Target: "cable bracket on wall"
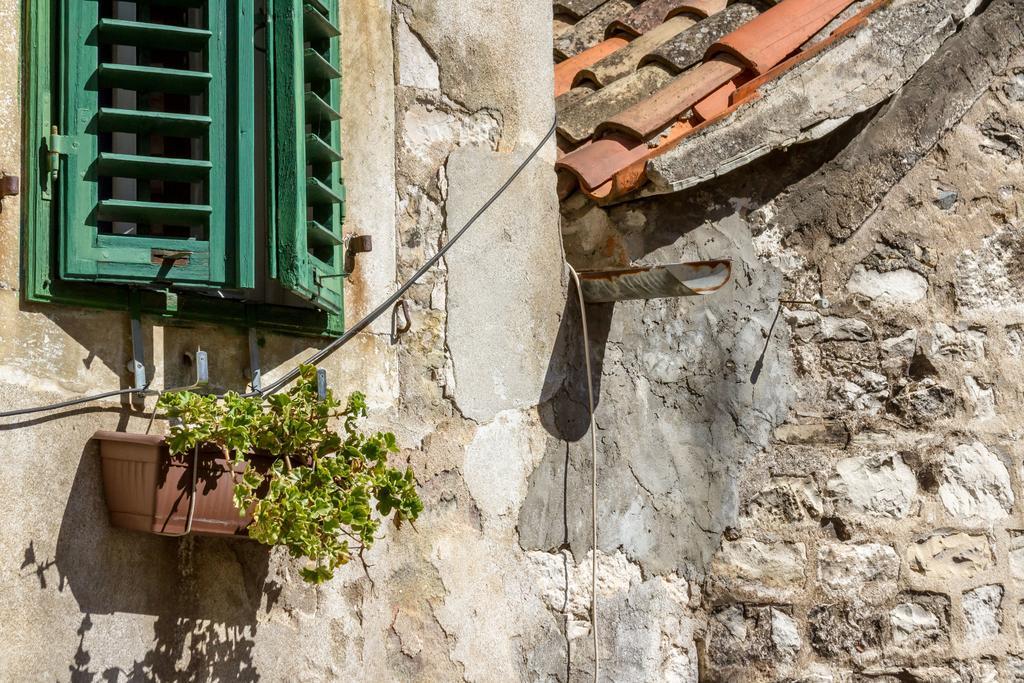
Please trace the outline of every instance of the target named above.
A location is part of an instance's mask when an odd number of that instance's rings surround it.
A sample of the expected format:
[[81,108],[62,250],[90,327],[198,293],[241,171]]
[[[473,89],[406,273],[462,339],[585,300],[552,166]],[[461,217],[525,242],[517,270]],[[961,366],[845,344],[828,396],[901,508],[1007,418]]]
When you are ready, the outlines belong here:
[[[392,310],[391,329],[391,345],[397,344],[401,337],[406,333],[410,331],[412,323],[406,299],[401,299],[395,303]],[[399,326],[399,317],[403,318],[403,323]]]

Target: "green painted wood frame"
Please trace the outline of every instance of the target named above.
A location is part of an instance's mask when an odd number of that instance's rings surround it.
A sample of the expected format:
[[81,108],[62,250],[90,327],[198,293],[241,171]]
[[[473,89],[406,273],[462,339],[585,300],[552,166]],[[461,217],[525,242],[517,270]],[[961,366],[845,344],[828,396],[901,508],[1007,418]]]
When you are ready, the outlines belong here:
[[330,8],[315,0],[270,0],[272,29],[270,89],[273,98],[269,124],[273,150],[270,172],[273,182],[268,210],[273,219],[276,256],[272,271],[283,286],[333,314],[343,315],[344,259],[342,229],[345,202],[341,168],[339,112],[341,88],[338,4],[332,2]]
[[[56,10],[54,0],[23,0],[21,83],[23,102],[23,175],[21,252],[22,256],[22,294],[28,304],[54,304],[90,308],[129,310],[134,303],[141,313],[156,316],[177,324],[200,322],[242,327],[254,327],[300,334],[335,336],[344,332],[343,316],[314,310],[225,299],[196,292],[174,292],[154,288],[140,289],[122,285],[64,281],[60,278],[58,263],[59,247],[56,202],[51,192],[47,156],[51,127],[56,121],[54,87],[58,85]],[[244,81],[240,78],[236,85],[240,90]]]
[[[149,284],[163,282],[176,286],[245,288],[254,286],[253,240],[254,173],[253,107],[228,106],[244,98],[243,84],[252,83],[253,41],[238,38],[252,35],[254,24],[252,0],[230,0],[222,4],[200,1],[195,4],[205,15],[206,31],[199,33],[204,45],[172,36],[174,43],[204,50],[205,72],[101,63],[100,44],[113,32],[115,44],[124,42],[125,26],[148,26],[139,22],[116,22],[112,32],[100,17],[99,0],[60,0],[60,53],[59,132],[66,140],[59,179],[62,278]],[[145,88],[152,85],[156,90],[206,96],[208,124],[201,138],[207,165],[100,152],[100,88],[105,87]],[[100,200],[100,175],[141,177],[149,174],[169,180],[203,180],[206,197],[197,204],[172,204],[142,200]],[[100,218],[204,224],[204,238],[171,239],[157,236],[100,234],[97,225]],[[158,254],[185,253],[187,258],[162,260]],[[247,70],[248,80],[236,76],[239,66]],[[150,33],[173,29],[150,25]]]

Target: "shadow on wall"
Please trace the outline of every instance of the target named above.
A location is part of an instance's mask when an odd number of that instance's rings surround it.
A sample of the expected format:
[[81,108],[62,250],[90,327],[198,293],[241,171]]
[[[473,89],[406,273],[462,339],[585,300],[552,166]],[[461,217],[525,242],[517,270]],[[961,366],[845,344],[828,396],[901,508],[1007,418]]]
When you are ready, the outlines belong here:
[[[89,441],[76,461],[68,457],[66,468],[75,468],[52,557],[40,556],[38,548],[54,547],[53,536],[38,537],[25,548],[20,563],[22,574],[35,576],[41,591],[71,592],[80,610],[79,647],[68,667],[71,681],[171,680],[176,681],[259,681],[253,657],[259,610],[271,611],[284,587],[268,576],[269,549],[254,542],[201,537],[169,538],[111,528],[103,498],[98,447]],[[42,378],[51,378],[56,364],[62,374],[56,378],[86,393],[131,388],[133,379],[126,369],[131,353],[130,320],[128,314],[22,302],[21,309],[48,320],[36,326],[41,340],[27,339],[18,364]],[[248,381],[249,354],[247,333],[237,329],[144,317],[143,323],[146,375],[152,381],[159,366],[163,378],[153,388],[184,386],[195,381],[194,353],[199,345],[209,352],[211,389],[245,391]],[[0,425],[0,432],[45,425],[48,430],[59,430],[63,419],[95,415],[95,424],[118,431],[143,430],[150,416],[124,397],[119,408],[94,405],[31,415]],[[150,650],[134,661],[104,660],[89,653],[90,640],[102,641],[108,651],[117,634],[100,633],[107,620],[97,617],[113,614],[134,614],[155,617]],[[294,335],[272,335],[270,344],[261,347],[261,370],[266,374],[278,368],[291,369],[294,359],[326,341]],[[42,335],[51,334],[51,325],[76,342],[64,344],[64,357],[57,359],[37,355],[53,346],[42,341]],[[117,386],[92,386],[97,362],[117,376]],[[137,624],[140,620],[126,620],[120,624]]]
[[[543,404],[540,415],[542,423],[549,434],[559,439],[572,442],[580,441],[589,431],[589,414],[586,375],[578,298],[571,283],[565,307],[560,318],[561,322],[555,342],[544,385],[558,387],[550,400]],[[587,304],[587,316],[590,347],[592,378],[595,407],[600,403],[602,372],[614,306],[610,303]]]
[[[621,550],[651,573],[678,571],[699,575],[717,547],[720,536],[738,515],[737,486],[746,464],[768,445],[774,426],[784,419],[791,397],[788,387],[789,359],[784,329],[769,335],[781,293],[778,272],[757,257],[743,217],[831,158],[858,129],[860,121],[825,143],[793,153],[776,153],[705,186],[675,194],[645,199],[606,209],[576,208],[581,215],[564,215],[564,243],[569,260],[578,268],[599,269],[649,263],[726,258],[734,260],[733,284],[707,297],[587,305],[598,431],[599,522],[602,551]],[[585,371],[577,300],[571,284],[568,301],[549,365],[549,381],[559,386],[552,399],[540,407],[542,422],[551,436],[544,457],[531,476],[528,493],[519,517],[520,544],[527,550],[570,548],[578,562],[590,551],[590,505],[591,463]],[[572,213],[571,200],[562,210]]]
[[[258,612],[266,594],[265,610],[270,610],[283,587],[268,578],[269,549],[252,541],[189,537],[177,539],[111,528],[102,495],[98,449],[91,441],[82,453],[62,520],[54,558],[39,558],[32,543],[25,551],[21,570],[37,574],[40,590],[71,591],[83,615],[79,629],[79,647],[69,667],[71,681],[171,680],[180,681],[254,681],[260,679],[252,660]],[[152,649],[138,661],[94,671],[88,649],[88,634],[95,626],[94,615],[129,613],[155,616]]]
[[[40,315],[76,343],[64,344],[67,358],[55,359],[47,354],[53,346],[42,341],[49,331],[46,325],[37,325],[39,339],[27,338],[24,346],[17,349],[19,365],[41,377],[81,384],[82,394],[117,389],[130,389],[135,378],[127,369],[132,353],[130,317],[126,312],[94,310],[22,301],[21,311]],[[200,348],[209,354],[210,389],[219,392],[231,390],[243,392],[249,389],[250,369],[248,331],[236,327],[202,323],[183,319],[175,320],[146,315],[142,320],[145,369],[153,390],[191,385],[196,380],[195,353]],[[276,372],[289,370],[303,358],[327,344],[330,340],[323,337],[281,333],[260,333],[258,337],[260,369],[264,376]],[[118,386],[83,386],[96,380],[87,374],[97,361],[118,377]],[[128,413],[124,412],[116,430],[123,430],[127,425]],[[40,415],[34,422],[58,418],[59,414]],[[62,376],[52,377],[55,361],[63,370]],[[88,350],[84,357],[75,359],[81,348]],[[159,383],[155,381],[158,366],[162,374]],[[125,398],[123,405],[128,409],[129,401]],[[19,425],[0,425],[0,429]]]

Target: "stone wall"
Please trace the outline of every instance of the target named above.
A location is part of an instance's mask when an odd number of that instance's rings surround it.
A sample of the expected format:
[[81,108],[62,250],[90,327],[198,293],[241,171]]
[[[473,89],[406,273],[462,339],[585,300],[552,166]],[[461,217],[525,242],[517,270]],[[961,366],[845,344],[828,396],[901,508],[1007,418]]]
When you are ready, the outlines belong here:
[[[603,681],[976,681],[1024,679],[1024,521],[1017,385],[1024,369],[1020,219],[1024,85],[1020,4],[994,0],[961,27],[893,98],[815,143],[780,151],[698,187],[606,208],[571,199],[558,211],[550,145],[435,271],[409,292],[414,328],[394,345],[385,319],[325,363],[335,391],[364,390],[372,407],[368,427],[393,429],[418,477],[427,509],[415,529],[390,530],[367,558],[316,590],[301,583],[292,560],[251,543],[150,537],[109,528],[91,434],[98,428],[144,430],[151,410],[110,402],[0,426],[0,681],[266,680],[583,681],[593,672],[590,602],[590,452],[578,309],[568,294],[562,251],[577,268],[722,257],[734,259],[733,285],[708,297],[588,307],[598,405],[599,630]],[[487,3],[477,0],[372,0],[343,3],[348,230],[374,237],[345,294],[351,322],[370,310],[468,218],[543,136],[551,124],[551,2]],[[0,410],[128,385],[128,320],[125,314],[25,304],[19,291],[19,205],[13,197],[0,210]],[[243,330],[146,320],[147,366],[158,387],[189,380],[184,358],[202,339],[216,389],[242,388],[249,359]],[[0,171],[28,164],[18,128],[20,2],[1,0]],[[266,333],[263,357],[271,381],[321,341]],[[828,308],[778,301],[828,299]]]
[[[1018,122],[1024,119],[1024,56],[1019,35],[1024,13],[1017,3],[993,2],[963,26],[890,102],[819,143],[794,147],[690,190],[601,209],[569,202],[563,213],[567,254],[578,267],[730,256],[739,266],[732,288],[695,301],[626,303],[598,317],[601,361],[601,544],[610,577],[624,561],[639,569],[628,585],[608,586],[606,620],[627,619],[638,586],[687,580],[672,606],[690,645],[674,645],[680,681],[1024,681],[1024,580],[1019,390],[1022,364],[1020,209],[1024,179]],[[555,546],[560,528],[549,521],[547,536],[521,530],[558,515],[563,502],[538,494],[523,509],[520,537],[533,549]],[[588,546],[587,492],[568,489],[566,543],[575,552]],[[563,474],[557,449],[530,481],[539,490]],[[582,440],[569,448],[569,476],[588,481]],[[605,639],[613,648],[624,627],[617,623]],[[824,299],[827,305],[776,303]]]

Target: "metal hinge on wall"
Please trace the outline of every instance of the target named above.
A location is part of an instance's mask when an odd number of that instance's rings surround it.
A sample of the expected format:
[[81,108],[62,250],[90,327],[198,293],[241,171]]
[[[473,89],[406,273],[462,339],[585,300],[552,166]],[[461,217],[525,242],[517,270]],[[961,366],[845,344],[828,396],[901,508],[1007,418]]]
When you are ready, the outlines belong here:
[[56,184],[59,177],[60,167],[60,156],[66,156],[76,152],[78,144],[71,136],[60,135],[58,126],[52,126],[46,139],[47,153],[47,173],[49,180],[43,192],[43,199],[51,199],[52,191]]

